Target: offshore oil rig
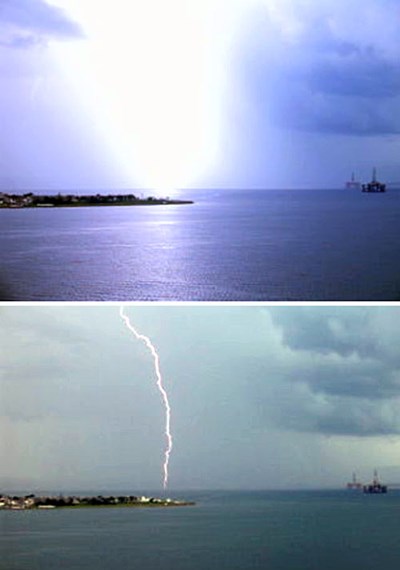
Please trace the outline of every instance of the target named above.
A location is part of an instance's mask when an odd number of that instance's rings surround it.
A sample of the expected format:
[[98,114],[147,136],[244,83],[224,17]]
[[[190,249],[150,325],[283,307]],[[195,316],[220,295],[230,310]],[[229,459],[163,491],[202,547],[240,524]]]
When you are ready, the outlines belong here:
[[353,489],[360,490],[363,488],[363,484],[359,481],[357,479],[355,471],[352,476],[352,481],[347,483],[346,487],[349,489]]
[[374,166],[373,171],[372,178],[371,182],[364,184],[361,185],[361,188],[362,192],[373,193],[381,193],[386,191],[386,184],[382,183],[377,180],[376,172],[376,168]]
[[387,493],[388,489],[387,485],[381,484],[379,480],[377,471],[375,468],[374,472],[374,476],[372,482],[368,484],[364,484],[357,480],[356,474],[354,472],[352,477],[352,481],[348,482],[346,486],[347,489],[356,490],[362,491],[367,494],[383,494]]
[[364,493],[373,494],[382,494],[387,493],[387,486],[381,484],[378,478],[377,470],[375,468],[374,473],[373,481],[369,484],[363,486],[363,491]]
[[355,175],[353,171],[352,173],[351,180],[347,181],[346,184],[346,188],[349,189],[360,189],[361,185],[361,183],[355,179]]
[[[354,172],[352,172],[351,179],[346,182],[345,185],[346,189],[355,189],[359,190],[361,188],[362,192],[371,193],[381,193],[386,191],[387,185],[386,183],[382,183],[377,180],[376,168],[374,166],[372,174],[372,180],[367,183],[361,183],[360,181],[356,180]],[[391,184],[396,184],[395,182]]]

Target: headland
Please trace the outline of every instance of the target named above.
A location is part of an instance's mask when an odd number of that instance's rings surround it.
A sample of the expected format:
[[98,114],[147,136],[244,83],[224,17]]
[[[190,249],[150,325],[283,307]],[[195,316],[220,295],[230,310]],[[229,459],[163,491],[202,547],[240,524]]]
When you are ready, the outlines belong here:
[[186,501],[167,498],[167,499],[151,497],[129,495],[113,496],[115,495],[107,496],[100,495],[94,496],[64,495],[52,496],[48,495],[38,496],[34,494],[30,494],[22,496],[12,495],[0,495],[0,509],[7,510],[47,509],[62,508],[103,507],[168,507],[191,506],[196,504],[191,501]]
[[37,208],[60,207],[120,206],[143,206],[166,205],[174,205],[193,204],[192,200],[183,200],[167,198],[162,198],[150,196],[145,198],[139,197],[133,194],[99,194],[91,195],[63,194],[59,193],[54,195],[46,194],[35,194],[31,192],[22,194],[15,194],[0,192],[0,208]]

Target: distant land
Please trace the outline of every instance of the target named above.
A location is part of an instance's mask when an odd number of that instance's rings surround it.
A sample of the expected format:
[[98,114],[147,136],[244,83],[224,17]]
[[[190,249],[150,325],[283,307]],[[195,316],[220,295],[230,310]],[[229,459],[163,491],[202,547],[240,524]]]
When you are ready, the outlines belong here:
[[0,208],[14,208],[79,207],[102,206],[139,206],[162,205],[170,205],[193,204],[192,200],[182,200],[166,198],[159,198],[151,196],[144,198],[140,198],[133,194],[110,194],[104,195],[100,194],[90,195],[64,194],[59,193],[55,195],[43,195],[35,194],[31,192],[22,194],[13,194],[0,192]]
[[173,499],[164,499],[151,497],[130,495],[116,496],[105,496],[101,495],[93,496],[80,496],[76,495],[66,496],[62,495],[54,496],[45,495],[40,497],[33,494],[28,494],[23,496],[11,495],[0,495],[0,509],[9,510],[43,509],[66,508],[99,507],[167,507],[190,506],[196,504],[191,501],[185,501]]

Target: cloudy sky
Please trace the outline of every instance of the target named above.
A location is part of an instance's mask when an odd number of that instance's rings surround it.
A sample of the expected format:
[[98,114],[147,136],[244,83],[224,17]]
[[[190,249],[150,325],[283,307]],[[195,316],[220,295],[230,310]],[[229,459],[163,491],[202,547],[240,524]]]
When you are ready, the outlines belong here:
[[[400,482],[400,352],[399,307],[348,307],[132,306],[125,309],[137,329],[151,337],[160,354],[162,371],[171,406],[174,446],[170,462],[169,489],[340,487],[350,478],[354,469],[367,482],[376,466],[387,482]],[[163,405],[155,383],[153,361],[144,344],[136,340],[125,327],[115,306],[72,307],[68,306],[2,306],[0,344],[2,348],[0,430],[1,484],[32,488],[71,489],[159,489],[162,493],[162,462],[165,445]]]
[[114,0],[0,0],[0,123],[0,187],[5,189],[147,187],[166,189],[178,187],[340,187],[353,171],[362,179],[369,178],[372,166],[376,165],[383,180],[400,181],[400,66],[398,33],[400,18],[399,0],[169,0]]

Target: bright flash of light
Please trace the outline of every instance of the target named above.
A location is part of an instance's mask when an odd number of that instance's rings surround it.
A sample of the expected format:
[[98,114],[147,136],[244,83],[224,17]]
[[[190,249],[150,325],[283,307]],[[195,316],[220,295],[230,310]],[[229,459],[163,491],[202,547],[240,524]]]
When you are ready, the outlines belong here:
[[111,2],[100,0],[51,0],[81,25],[86,37],[83,41],[52,43],[51,48],[59,69],[63,71],[76,92],[86,113],[100,131],[125,180],[133,180],[145,187],[167,190],[190,186],[221,157],[219,145],[223,128],[224,102],[230,70],[229,53],[234,41],[233,37],[240,24],[241,13],[253,0],[115,0]]
[[167,487],[169,475],[169,460],[173,445],[173,441],[170,428],[171,412],[171,408],[169,402],[168,395],[164,387],[160,367],[159,356],[151,340],[146,336],[138,332],[131,323],[129,317],[124,312],[124,307],[122,305],[119,311],[120,316],[129,330],[136,338],[144,343],[150,351],[154,360],[154,367],[157,380],[157,387],[160,392],[165,409],[165,426],[166,446],[164,454],[163,473],[163,485],[164,489]]

